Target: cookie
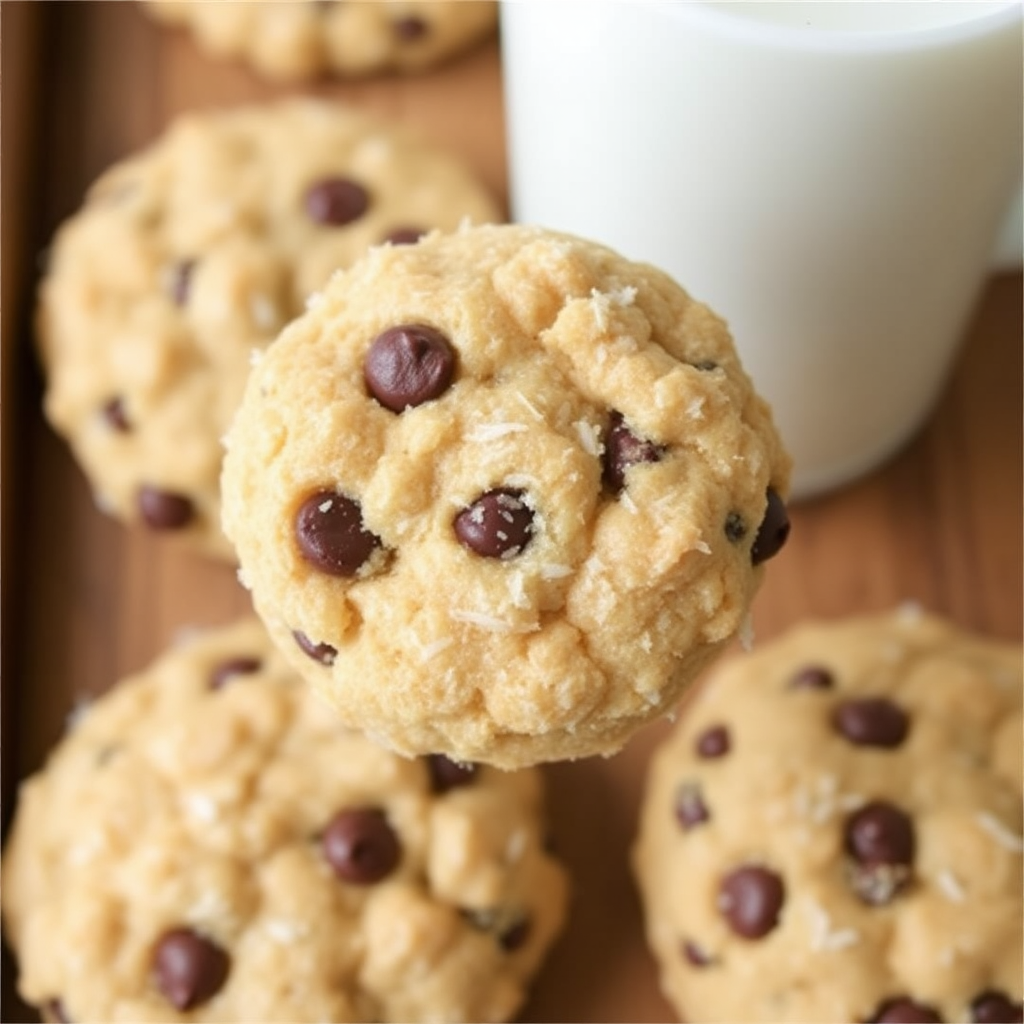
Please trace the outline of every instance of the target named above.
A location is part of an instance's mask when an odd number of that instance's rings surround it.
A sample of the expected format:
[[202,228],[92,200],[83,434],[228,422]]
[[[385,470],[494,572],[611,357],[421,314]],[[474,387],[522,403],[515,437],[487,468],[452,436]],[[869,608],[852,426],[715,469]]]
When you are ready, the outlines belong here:
[[336,705],[344,720],[405,755],[436,753],[506,767],[613,752],[640,726],[672,709],[691,677],[742,627],[766,562],[785,541],[788,464],[767,409],[742,371],[725,323],[664,274],[588,241],[527,226],[494,225],[429,236],[413,246],[377,250],[331,282],[309,312],[286,329],[255,367],[227,441],[223,480],[224,521],[257,609],[293,666]]
[[254,619],[195,636],[95,702],[56,749],[41,772],[24,782],[3,862],[3,907],[7,935],[19,959],[21,994],[53,1018],[77,1021],[495,1021],[511,1019],[562,924],[568,887],[565,871],[545,849],[541,778],[535,769],[513,774],[439,758],[406,761],[339,727],[327,708],[290,671]]
[[360,77],[380,73],[418,73],[438,65],[473,46],[497,30],[498,4],[489,0],[344,0],[283,0],[254,3],[213,3],[194,0],[146,0],[144,8],[166,23],[188,27],[202,46],[216,57],[242,59],[263,76],[278,81],[299,81],[326,74],[348,77]]
[[1022,973],[1021,646],[975,636],[910,606],[889,614],[801,625],[774,641],[715,666],[650,766],[634,857],[650,946],[658,962],[663,990],[683,1019],[707,1021],[1021,1021]]
[[500,211],[460,161],[409,135],[404,129],[347,107],[311,100],[290,100],[271,105],[182,116],[149,149],[114,166],[95,183],[85,203],[57,232],[40,293],[38,332],[47,379],[45,410],[52,425],[70,442],[93,487],[100,506],[126,520],[184,537],[211,555],[234,559],[220,530],[219,489],[222,438],[242,392],[252,353],[267,345],[336,267],[349,265],[371,245],[408,242],[429,228],[454,228],[464,219],[495,220]]

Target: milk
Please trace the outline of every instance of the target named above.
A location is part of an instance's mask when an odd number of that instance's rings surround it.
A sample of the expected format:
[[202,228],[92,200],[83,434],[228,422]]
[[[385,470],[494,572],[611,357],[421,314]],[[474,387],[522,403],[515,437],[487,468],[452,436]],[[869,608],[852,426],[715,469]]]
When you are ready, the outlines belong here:
[[1014,3],[715,3],[543,2],[503,3],[502,30],[513,217],[600,240],[632,258],[655,262],[728,320],[745,366],[770,404],[795,463],[795,494],[806,496],[845,483],[882,462],[917,430],[935,403],[985,274],[1003,216],[1019,189],[1022,115],[1021,5]]

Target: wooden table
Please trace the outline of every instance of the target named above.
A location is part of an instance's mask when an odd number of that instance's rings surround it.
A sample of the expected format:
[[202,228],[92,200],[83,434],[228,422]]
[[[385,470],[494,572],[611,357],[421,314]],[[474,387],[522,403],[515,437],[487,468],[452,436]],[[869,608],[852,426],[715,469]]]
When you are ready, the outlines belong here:
[[[31,355],[29,324],[37,256],[58,221],[76,208],[87,183],[111,162],[155,137],[178,111],[270,98],[288,91],[261,83],[241,67],[204,58],[185,35],[157,28],[132,3],[3,4],[4,115],[3,182],[3,547],[4,817],[12,813],[12,783],[39,764],[73,704],[143,666],[185,626],[225,623],[249,607],[232,571],[137,530],[129,530],[97,513],[81,473],[39,415],[40,383]],[[970,628],[1012,640],[1022,633],[1022,279],[1016,272],[994,276],[984,292],[948,388],[927,428],[882,470],[841,492],[793,507],[792,540],[770,569],[753,613],[757,640],[766,640],[800,619],[883,609],[911,599]],[[523,1021],[671,1021],[641,937],[639,909],[627,864],[647,757],[667,728],[658,724],[641,733],[618,757],[551,766],[547,770],[555,842],[575,875],[571,921],[536,985]],[[337,97],[416,125],[422,134],[462,155],[499,197],[508,199],[499,52],[493,40],[439,71],[414,78],[321,84],[304,91]],[[6,984],[2,1020],[30,1020]]]

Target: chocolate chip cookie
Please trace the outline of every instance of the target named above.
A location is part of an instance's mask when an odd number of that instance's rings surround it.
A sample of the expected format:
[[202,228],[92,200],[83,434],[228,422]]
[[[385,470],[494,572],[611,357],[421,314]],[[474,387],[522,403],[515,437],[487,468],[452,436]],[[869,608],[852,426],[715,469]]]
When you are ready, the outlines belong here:
[[264,77],[280,81],[298,81],[324,74],[358,77],[379,73],[417,73],[436,66],[475,45],[497,28],[497,4],[491,0],[263,0],[257,3],[213,3],[200,0],[147,0],[143,7],[165,23],[187,26],[205,49],[215,56],[243,59]]
[[887,615],[802,625],[778,640],[715,667],[651,765],[634,862],[645,908],[648,941],[660,966],[662,989],[684,1019],[713,1021],[984,1022],[1021,1020],[1022,978],[1022,646],[974,636],[910,606]]
[[533,227],[492,225],[433,235],[412,246],[378,249],[332,281],[308,313],[285,330],[256,366],[230,433],[223,477],[224,521],[257,609],[293,665],[337,707],[344,720],[406,755],[437,753],[506,767],[615,751],[640,725],[671,710],[692,677],[743,626],[767,561],[784,543],[789,526],[784,503],[789,466],[767,408],[743,372],[724,322],[663,273],[587,241]]
[[[92,187],[85,204],[57,233],[41,290],[38,328],[47,378],[45,409],[52,424],[70,442],[93,487],[100,506],[126,520],[186,538],[212,555],[234,558],[220,530],[219,489],[222,438],[240,398],[253,353],[266,346],[336,268],[350,264],[371,245],[407,243],[431,228],[454,228],[464,219],[495,220],[500,211],[462,163],[413,137],[398,126],[339,105],[309,100],[290,100],[271,105],[183,116],[152,147],[112,168]],[[215,4],[217,8],[261,5]]]
[[21,994],[54,1021],[494,1021],[512,1019],[564,918],[567,886],[565,872],[545,849],[541,780],[535,769],[513,774],[437,757],[406,761],[339,727],[329,709],[288,669],[256,620],[247,620],[197,636],[103,696],[82,715],[39,773],[23,784],[3,863],[3,907],[7,936],[19,960]]

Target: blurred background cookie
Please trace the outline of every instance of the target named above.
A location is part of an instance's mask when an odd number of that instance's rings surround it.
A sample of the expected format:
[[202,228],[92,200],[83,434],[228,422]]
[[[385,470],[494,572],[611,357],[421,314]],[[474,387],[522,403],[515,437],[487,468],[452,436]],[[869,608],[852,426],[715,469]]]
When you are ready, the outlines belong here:
[[508,773],[438,758],[405,761],[338,727],[333,715],[287,668],[256,621],[246,620],[195,637],[112,689],[82,714],[41,771],[23,784],[3,861],[3,908],[6,934],[19,960],[21,994],[54,1021],[499,1021],[513,1018],[540,963],[562,925],[568,891],[564,870],[545,850],[541,779],[536,771]]
[[330,283],[310,311],[285,330],[256,366],[226,443],[223,519],[258,610],[296,669],[333,701],[346,721],[405,754],[441,753],[506,767],[613,752],[639,727],[671,709],[697,670],[742,628],[767,562],[785,542],[788,463],[766,407],[743,372],[724,322],[663,273],[586,240],[519,225],[489,226],[429,236],[414,246],[379,248]]
[[[184,115],[147,149],[110,169],[92,186],[85,203],[57,232],[40,292],[37,335],[46,373],[45,411],[52,425],[69,440],[101,507],[123,519],[181,535],[210,554],[234,558],[220,530],[219,483],[222,437],[240,398],[253,353],[268,344],[336,268],[350,264],[371,245],[408,243],[430,228],[452,229],[462,222],[501,219],[497,205],[462,163],[396,125],[344,106],[312,100],[291,100],[269,105]],[[260,4],[215,4],[210,7],[256,7]]]
[[663,990],[683,1019],[715,1021],[1021,1021],[1022,987],[1021,647],[968,634],[908,607],[890,615],[803,625],[759,649],[716,666],[651,764],[634,862],[645,908],[648,941],[659,963]]
[[186,26],[206,50],[219,57],[242,59],[266,78],[283,81],[302,80],[325,74],[354,77],[383,73],[415,73],[431,68],[472,47],[497,29],[498,5],[492,0],[262,0],[258,2],[210,2],[206,0],[144,0],[144,8],[165,23]]

